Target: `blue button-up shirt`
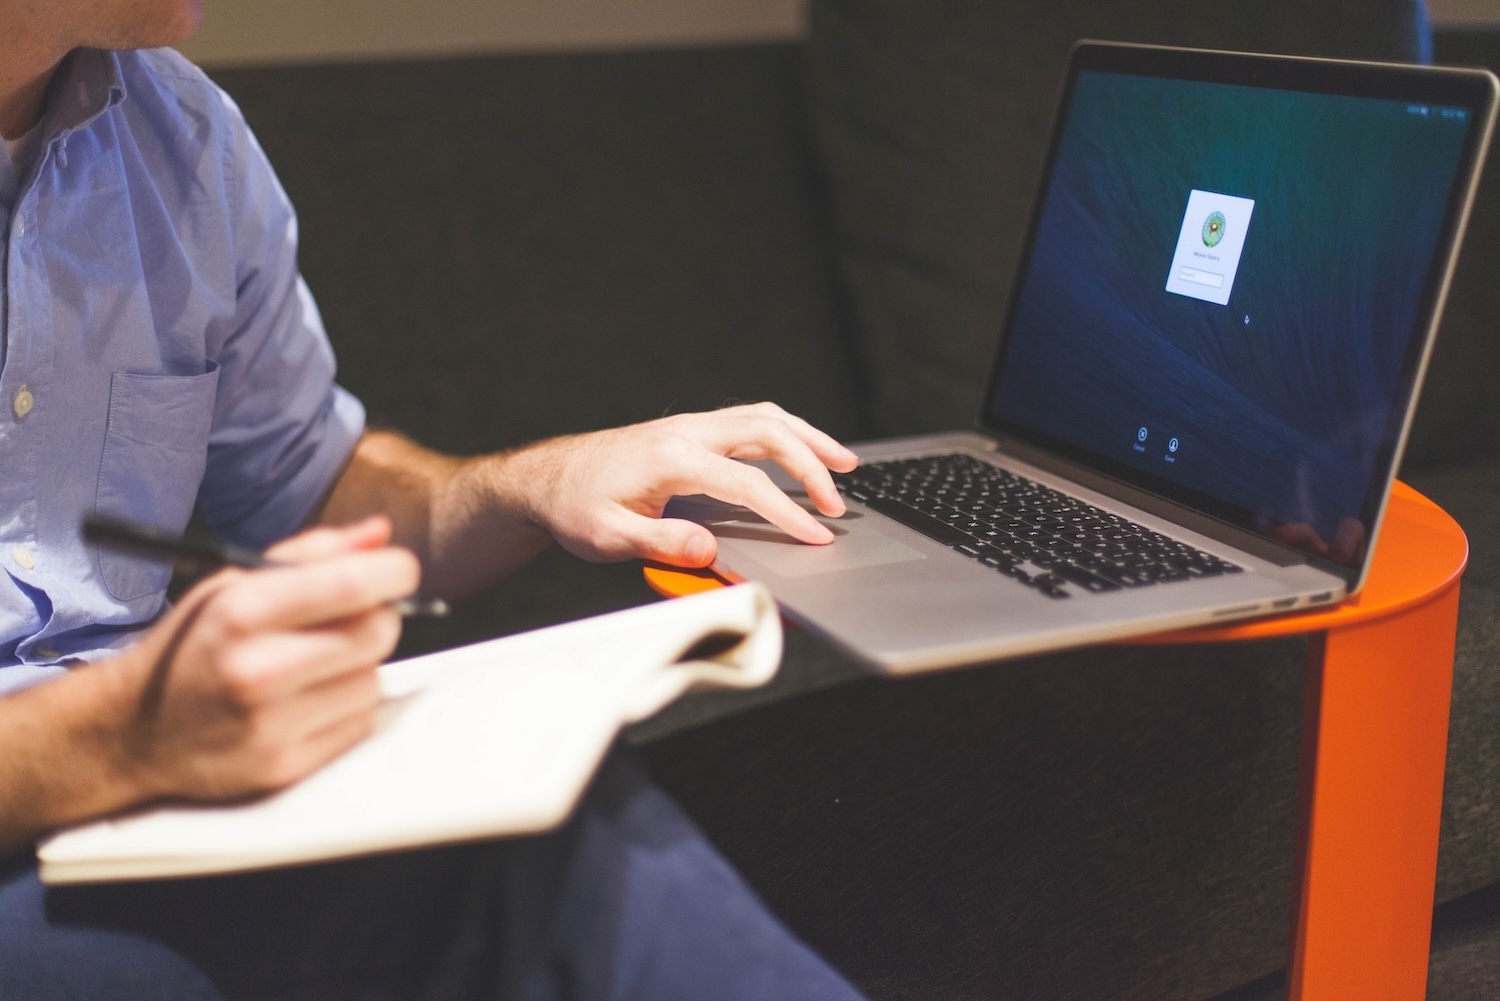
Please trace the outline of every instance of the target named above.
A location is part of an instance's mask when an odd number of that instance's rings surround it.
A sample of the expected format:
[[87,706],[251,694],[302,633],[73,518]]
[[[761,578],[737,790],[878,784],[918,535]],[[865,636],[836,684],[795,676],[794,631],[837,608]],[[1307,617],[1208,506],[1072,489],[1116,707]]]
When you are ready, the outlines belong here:
[[162,610],[169,568],[90,547],[78,537],[81,516],[92,510],[180,531],[196,509],[217,534],[258,547],[301,527],[336,480],[363,430],[363,408],[334,383],[334,360],[316,308],[296,266],[297,230],[293,209],[235,105],[196,68],[171,51],[112,53],[80,49],[67,58],[51,90],[35,155],[9,206],[0,377],[0,693],[46,678],[68,661],[98,659],[127,644]]

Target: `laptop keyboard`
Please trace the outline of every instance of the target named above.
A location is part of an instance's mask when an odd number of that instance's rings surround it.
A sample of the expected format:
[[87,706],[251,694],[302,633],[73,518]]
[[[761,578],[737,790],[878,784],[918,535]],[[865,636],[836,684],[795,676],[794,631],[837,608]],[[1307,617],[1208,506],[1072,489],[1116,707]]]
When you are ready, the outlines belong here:
[[1242,568],[1066,494],[967,455],[953,454],[868,463],[847,474],[834,474],[842,493],[918,532],[1055,599],[1069,598],[1073,593],[1101,593],[1241,572]]

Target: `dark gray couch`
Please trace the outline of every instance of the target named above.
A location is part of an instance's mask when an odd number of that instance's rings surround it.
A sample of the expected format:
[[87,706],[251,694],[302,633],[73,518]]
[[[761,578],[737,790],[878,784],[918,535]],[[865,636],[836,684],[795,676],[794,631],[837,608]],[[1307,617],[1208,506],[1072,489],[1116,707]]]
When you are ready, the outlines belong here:
[[[1232,3],[1077,3],[814,0],[808,45],[229,71],[214,74],[240,101],[302,213],[303,264],[340,354],[342,380],[365,399],[373,419],[439,448],[470,452],[739,399],[773,398],[845,438],[962,425],[975,413],[1065,52],[1082,35],[1338,55],[1420,58],[1428,42],[1412,0]],[[899,683],[877,682],[803,633],[793,634],[784,677],[770,693],[692,701],[634,733],[656,772],[783,915],[876,998],[1206,998],[1256,980],[1285,962],[1303,649],[1294,641],[1211,649],[1106,648],[1032,659]],[[1500,193],[1487,181],[1439,346],[1404,476],[1452,511],[1469,532],[1475,553],[1465,584],[1438,892],[1447,901],[1500,883],[1500,685],[1500,549],[1494,500],[1500,490],[1500,353],[1491,334],[1493,238],[1500,230]],[[593,567],[557,553],[468,606],[456,621],[412,630],[405,649],[431,648],[651,599],[635,566]],[[1472,63],[1500,59],[1493,37],[1440,37],[1438,55]]]

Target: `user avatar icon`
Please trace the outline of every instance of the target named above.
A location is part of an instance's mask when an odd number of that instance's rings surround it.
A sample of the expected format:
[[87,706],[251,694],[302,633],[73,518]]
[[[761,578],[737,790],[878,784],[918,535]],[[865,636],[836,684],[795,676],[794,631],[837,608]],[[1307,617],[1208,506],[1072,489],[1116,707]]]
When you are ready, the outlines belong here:
[[1212,248],[1218,244],[1223,237],[1226,221],[1224,214],[1217,210],[1210,213],[1203,224],[1202,233],[1202,239],[1205,246]]

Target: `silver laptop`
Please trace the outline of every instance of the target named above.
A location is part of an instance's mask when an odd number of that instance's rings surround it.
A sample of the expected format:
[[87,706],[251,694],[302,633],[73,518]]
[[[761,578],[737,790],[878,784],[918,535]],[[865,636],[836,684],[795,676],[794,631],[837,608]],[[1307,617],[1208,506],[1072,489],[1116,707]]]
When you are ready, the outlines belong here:
[[719,573],[765,583],[792,617],[888,673],[914,672],[1157,631],[1331,604],[1361,587],[1413,411],[1493,123],[1498,81],[1488,73],[1085,42],[1070,57],[1049,151],[977,429],[856,445],[863,466],[840,480],[850,513],[827,523],[838,538],[830,547],[802,546],[749,512],[697,498],[675,502],[670,513],[707,523],[719,539]]

